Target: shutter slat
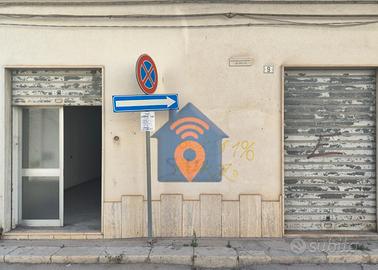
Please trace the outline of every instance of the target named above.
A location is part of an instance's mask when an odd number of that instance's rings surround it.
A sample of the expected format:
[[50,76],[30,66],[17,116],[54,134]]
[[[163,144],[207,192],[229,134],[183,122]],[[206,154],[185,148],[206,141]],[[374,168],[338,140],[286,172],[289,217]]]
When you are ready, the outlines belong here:
[[57,68],[47,69],[32,68],[30,69],[22,69],[12,70],[12,104],[29,106],[33,105],[86,106],[101,106],[102,102],[102,73],[101,69],[84,69],[80,68],[74,69],[55,69]]

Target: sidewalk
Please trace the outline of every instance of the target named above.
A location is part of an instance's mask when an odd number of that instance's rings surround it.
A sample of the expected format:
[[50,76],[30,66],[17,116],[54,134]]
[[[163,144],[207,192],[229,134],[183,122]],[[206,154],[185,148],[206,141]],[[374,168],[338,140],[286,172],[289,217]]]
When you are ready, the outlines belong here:
[[119,263],[124,264],[142,263],[176,265],[183,265],[207,268],[235,268],[259,264],[302,264],[347,263],[364,264],[369,263],[374,264],[378,263],[378,240],[337,238],[325,239],[302,239],[298,238],[266,239],[229,240],[225,239],[158,239],[152,246],[148,244],[145,239],[115,240],[0,240],[0,263],[35,263],[42,264],[46,263],[67,264]]

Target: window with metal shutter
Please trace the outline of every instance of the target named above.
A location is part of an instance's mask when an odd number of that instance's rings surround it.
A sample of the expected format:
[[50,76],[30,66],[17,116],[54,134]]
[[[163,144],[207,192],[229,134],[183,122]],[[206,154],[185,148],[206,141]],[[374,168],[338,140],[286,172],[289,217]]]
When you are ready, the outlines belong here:
[[286,231],[342,231],[346,230],[361,231],[376,231],[376,74],[376,70],[326,69],[286,69],[284,85],[284,120],[285,124],[284,139],[285,154],[284,158],[285,226]]

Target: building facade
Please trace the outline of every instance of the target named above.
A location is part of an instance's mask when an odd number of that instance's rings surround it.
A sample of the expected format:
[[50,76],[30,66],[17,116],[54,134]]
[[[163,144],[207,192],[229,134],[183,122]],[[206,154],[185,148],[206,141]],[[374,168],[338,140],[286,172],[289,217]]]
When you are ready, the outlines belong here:
[[114,113],[112,95],[143,95],[136,80],[135,63],[140,55],[147,53],[155,60],[158,73],[157,94],[178,94],[180,110],[176,112],[155,112],[156,126],[151,139],[153,235],[159,237],[280,237],[287,234],[376,232],[376,100],[378,53],[378,5],[375,1],[208,1],[72,1],[0,1],[0,60],[2,71],[0,75],[0,221],[4,238],[131,238],[147,236],[146,167],[145,132],[140,131],[140,113]]

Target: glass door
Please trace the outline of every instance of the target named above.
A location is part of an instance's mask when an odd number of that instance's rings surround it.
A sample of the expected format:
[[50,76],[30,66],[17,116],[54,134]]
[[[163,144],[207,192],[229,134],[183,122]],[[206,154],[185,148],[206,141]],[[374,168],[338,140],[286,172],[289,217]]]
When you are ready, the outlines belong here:
[[19,110],[21,124],[18,126],[22,129],[19,132],[21,139],[19,154],[21,154],[20,163],[21,166],[19,192],[19,220],[22,225],[31,226],[63,226],[63,145],[63,108],[51,107],[47,108],[33,107],[22,107]]

